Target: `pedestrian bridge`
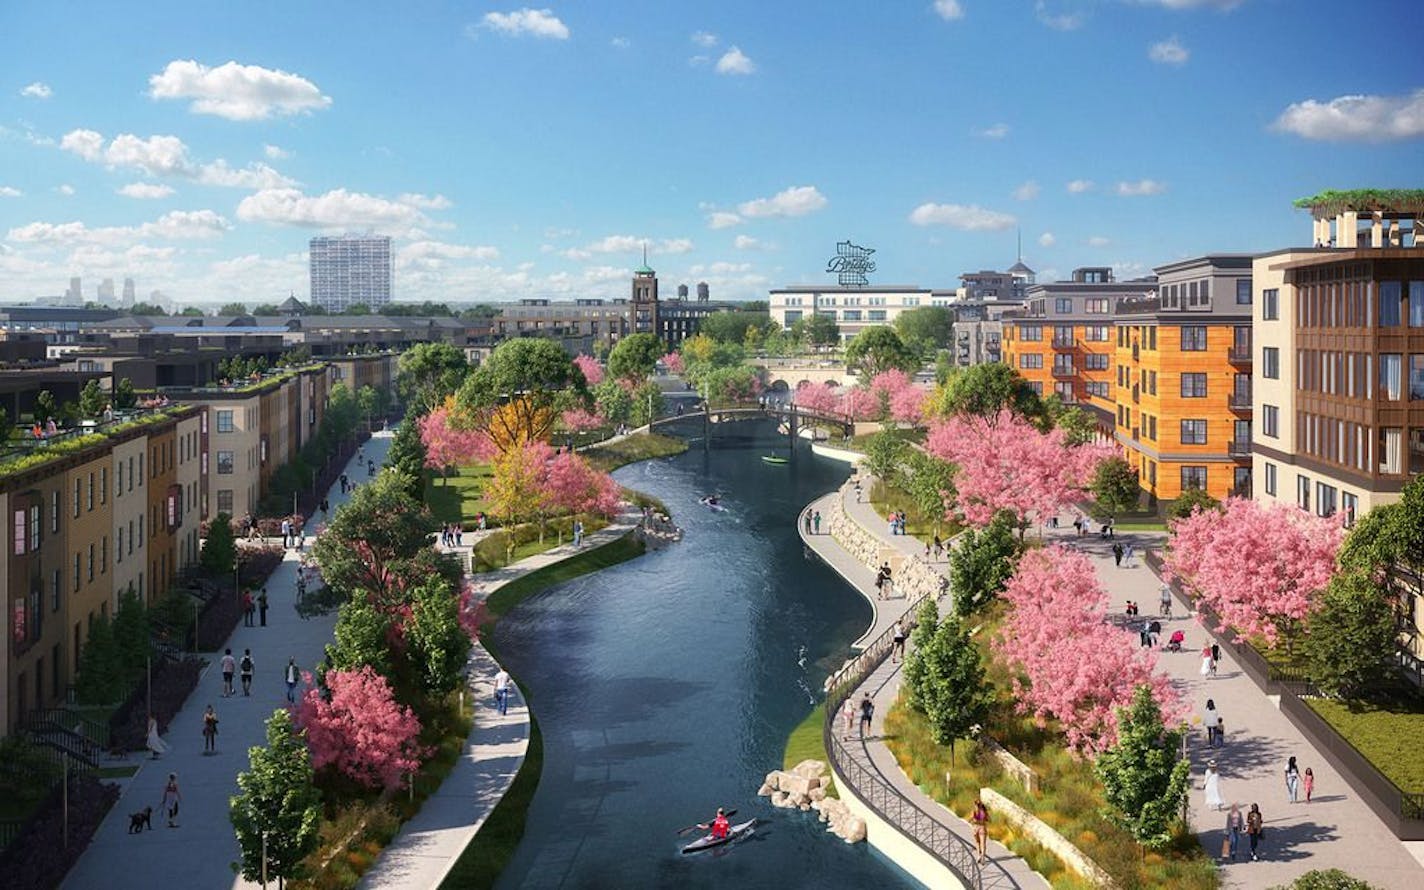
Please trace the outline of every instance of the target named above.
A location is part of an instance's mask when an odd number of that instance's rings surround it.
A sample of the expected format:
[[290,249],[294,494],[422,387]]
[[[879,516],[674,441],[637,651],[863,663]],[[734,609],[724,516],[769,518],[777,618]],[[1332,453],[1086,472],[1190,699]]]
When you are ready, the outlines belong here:
[[854,435],[854,421],[845,415],[832,412],[808,409],[791,404],[769,404],[749,406],[714,407],[657,419],[650,424],[652,431],[679,422],[699,419],[710,424],[716,424],[748,420],[775,418],[787,424],[789,436],[796,437],[799,427],[809,424],[818,425],[829,425],[840,428],[844,436]]

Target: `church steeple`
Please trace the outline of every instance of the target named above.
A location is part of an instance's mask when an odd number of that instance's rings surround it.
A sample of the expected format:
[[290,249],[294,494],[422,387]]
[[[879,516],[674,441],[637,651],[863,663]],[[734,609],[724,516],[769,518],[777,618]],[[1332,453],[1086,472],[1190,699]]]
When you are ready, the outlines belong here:
[[635,275],[642,276],[651,276],[655,275],[654,270],[648,266],[647,255],[647,244],[643,241],[642,248],[642,254],[643,258],[642,265],[635,270]]

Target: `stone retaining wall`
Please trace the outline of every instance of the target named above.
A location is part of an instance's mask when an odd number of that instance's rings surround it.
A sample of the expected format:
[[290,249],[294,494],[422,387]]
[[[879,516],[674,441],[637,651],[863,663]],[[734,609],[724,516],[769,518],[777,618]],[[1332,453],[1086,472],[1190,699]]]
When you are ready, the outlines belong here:
[[991,814],[991,818],[997,817],[1014,826],[1027,837],[1044,847],[1060,859],[1068,869],[1106,890],[1117,890],[1117,885],[1105,871],[1062,835],[1015,802],[990,788],[982,788],[980,793]]
[[1029,794],[1036,794],[1038,790],[1039,778],[1032,768],[1018,759],[987,735],[983,735],[978,740],[979,745],[994,758],[1004,772],[1019,782]]
[[[923,595],[937,595],[940,589],[942,576],[926,563],[907,554],[898,548],[883,544],[878,537],[847,514],[843,507],[843,497],[832,498],[829,520],[829,530],[833,538],[855,559],[872,570],[878,569],[883,564],[888,563],[892,569],[893,595],[910,603]],[[854,487],[849,483],[841,489],[842,497]]]

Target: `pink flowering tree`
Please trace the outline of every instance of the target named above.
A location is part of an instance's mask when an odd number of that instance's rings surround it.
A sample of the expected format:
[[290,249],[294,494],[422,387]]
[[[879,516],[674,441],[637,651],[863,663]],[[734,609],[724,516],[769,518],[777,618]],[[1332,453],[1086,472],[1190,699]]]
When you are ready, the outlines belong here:
[[376,789],[403,788],[406,774],[418,769],[425,752],[419,742],[420,722],[412,711],[397,702],[386,679],[367,665],[355,671],[332,670],[327,672],[324,682],[330,694],[330,701],[325,700],[319,688],[309,688],[295,709],[297,725],[306,730],[314,770],[328,768],[365,787]]
[[794,394],[794,401],[797,406],[806,410],[833,414],[839,413],[841,408],[839,396],[834,388],[825,383],[819,383],[813,384],[808,382],[797,388]]
[[1042,726],[1051,718],[1058,721],[1072,750],[1091,757],[1116,743],[1117,709],[1127,707],[1137,686],[1149,686],[1170,723],[1185,714],[1177,695],[1167,678],[1155,672],[1156,654],[1139,648],[1129,636],[1106,622],[1108,598],[1086,556],[1059,546],[1026,552],[1001,596],[1012,606],[992,645],[996,654],[1023,675],[1015,678],[1013,692],[1020,713],[1031,713]]
[[487,434],[480,430],[460,429],[451,423],[450,412],[446,406],[436,408],[417,420],[420,437],[426,451],[425,466],[438,471],[444,479],[449,468],[469,463],[477,459],[488,459],[497,452]]
[[912,422],[919,419],[919,403],[924,397],[913,384],[908,374],[901,369],[890,369],[876,375],[870,380],[869,389],[876,399],[880,420],[896,420],[903,419],[895,416],[897,403],[904,414],[908,408],[912,416],[902,418]]
[[1069,446],[1064,430],[1056,428],[1044,435],[1022,418],[1006,410],[989,420],[971,415],[955,415],[931,426],[925,447],[932,456],[956,465],[957,504],[967,523],[986,526],[1000,509],[1012,512],[1023,530],[1032,515],[1043,520],[1074,501],[1089,484],[1098,463],[1112,454],[1110,447],[1090,444]]
[[617,513],[620,494],[617,486],[607,474],[597,471],[583,458],[576,454],[565,452],[554,457],[548,464],[545,486],[552,504],[556,507],[575,514],[588,513],[611,516]]
[[598,428],[605,425],[606,421],[597,413],[580,408],[564,411],[561,417],[563,425],[571,431],[582,432]]
[[591,389],[603,380],[604,376],[603,368],[596,359],[589,355],[581,354],[573,358],[573,363],[582,373],[589,389]]
[[873,394],[869,388],[856,386],[846,389],[841,398],[840,405],[840,412],[855,421],[867,421],[876,419],[879,415],[880,405],[878,398]]
[[685,365],[684,360],[681,354],[676,352],[669,352],[659,359],[669,374],[680,375],[685,372]]
[[1285,504],[1264,505],[1249,499],[1230,497],[1223,503],[1221,511],[1200,510],[1171,524],[1172,537],[1165,562],[1170,576],[1181,580],[1196,599],[1219,617],[1218,631],[1228,628],[1245,637],[1259,637],[1272,649],[1284,638],[1289,645],[1301,621],[1313,610],[1334,573],[1336,557],[1344,536],[1343,514],[1326,519]]

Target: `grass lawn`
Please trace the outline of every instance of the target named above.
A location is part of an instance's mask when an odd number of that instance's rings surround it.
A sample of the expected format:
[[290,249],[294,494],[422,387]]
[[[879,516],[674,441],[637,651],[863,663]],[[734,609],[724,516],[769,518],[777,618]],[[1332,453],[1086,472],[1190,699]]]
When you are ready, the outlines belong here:
[[433,473],[427,475],[425,498],[437,520],[443,523],[461,521],[467,528],[474,527],[478,513],[491,511],[482,496],[483,489],[492,472],[487,464],[476,464],[458,468],[457,474],[443,478],[436,477]]
[[1419,743],[1424,737],[1424,704],[1417,697],[1403,699],[1383,705],[1363,704],[1353,711],[1348,703],[1316,698],[1302,699],[1312,710],[1333,727],[1379,770],[1404,791],[1414,793],[1424,793],[1424,747]]
[[[913,428],[896,428],[889,431],[894,437],[906,442],[923,443],[927,435],[927,429],[920,427]],[[837,443],[833,437],[831,444],[854,451],[865,453],[867,442],[879,432],[855,435],[848,444]]]
[[1165,522],[1155,521],[1146,521],[1125,520],[1115,523],[1115,531],[1132,533],[1155,532],[1164,532],[1168,530]]
[[[811,759],[818,760],[829,765],[829,760],[824,744],[823,728],[825,716],[825,706],[823,702],[815,707],[801,723],[792,732],[787,741],[783,757],[783,769],[788,770],[804,760]],[[838,797],[833,783],[827,787],[827,797]]]
[[876,480],[868,491],[870,502],[875,511],[884,520],[892,510],[906,512],[906,534],[917,539],[922,543],[930,542],[937,530],[942,540],[947,540],[961,529],[957,524],[948,522],[941,516],[927,516],[919,511],[910,497],[895,485]]
[[[474,549],[474,571],[477,573],[506,565],[551,549],[572,538],[573,517],[560,517],[546,521],[542,543],[537,523],[526,523],[516,527],[514,537],[515,544],[511,558],[507,558],[510,535],[506,530],[498,530],[478,542]],[[584,522],[585,534],[591,534],[607,526],[610,522],[602,517],[589,517]]]
[[127,778],[136,774],[140,767],[136,765],[125,766],[100,767],[98,771],[98,777],[101,779],[114,779]]
[[650,434],[644,433],[629,436],[617,442],[593,447],[581,453],[596,468],[606,473],[628,464],[648,459],[671,456],[685,452],[688,447],[686,440],[656,433]]

